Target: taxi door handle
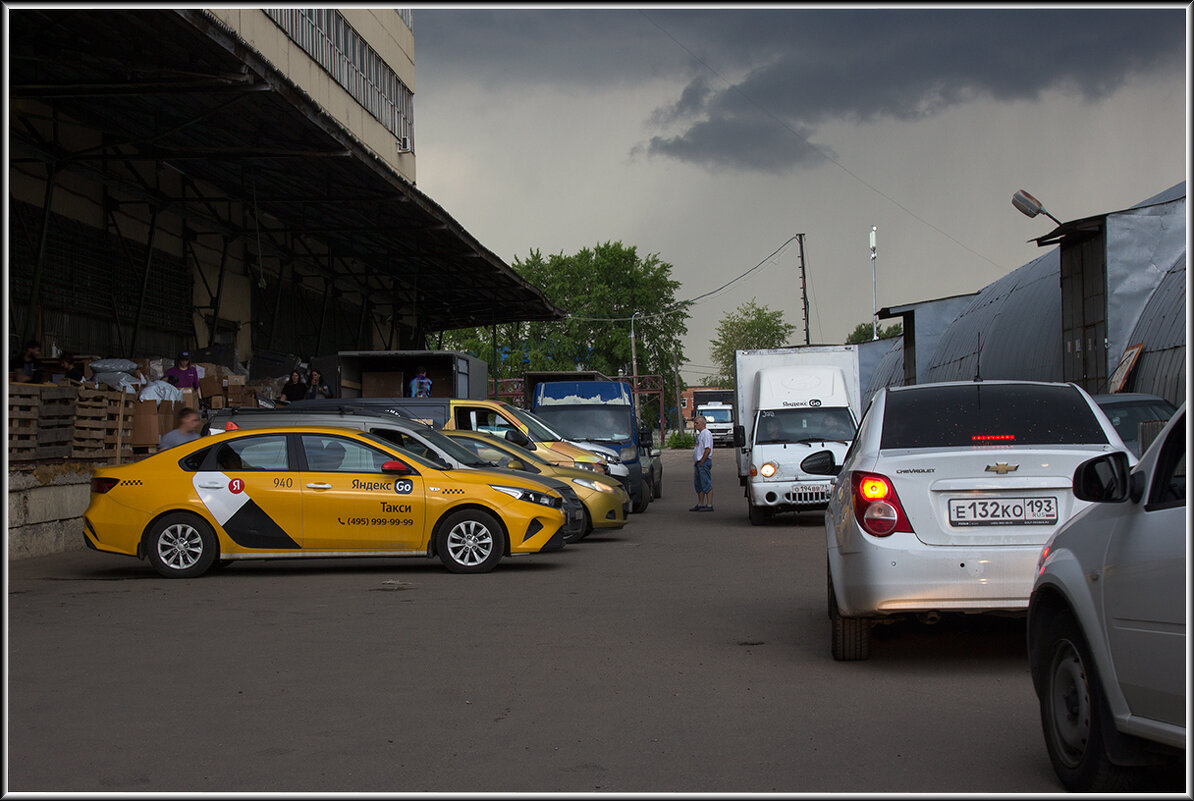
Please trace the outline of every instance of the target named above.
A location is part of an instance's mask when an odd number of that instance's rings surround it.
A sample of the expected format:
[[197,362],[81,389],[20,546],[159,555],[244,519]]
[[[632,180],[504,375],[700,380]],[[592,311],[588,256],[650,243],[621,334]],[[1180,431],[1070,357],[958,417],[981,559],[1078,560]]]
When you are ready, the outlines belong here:
[[316,489],[331,489],[333,485],[327,484],[308,483],[306,486],[307,488]]
[[200,483],[199,486],[200,488],[211,489],[223,489],[226,485],[222,483]]

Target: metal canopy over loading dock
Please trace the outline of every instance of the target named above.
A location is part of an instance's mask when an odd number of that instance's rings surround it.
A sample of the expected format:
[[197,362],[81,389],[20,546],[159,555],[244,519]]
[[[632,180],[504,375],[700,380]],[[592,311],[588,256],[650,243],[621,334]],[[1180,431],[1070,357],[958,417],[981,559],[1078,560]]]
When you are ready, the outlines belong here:
[[[21,238],[21,250],[10,250],[12,283],[18,302],[9,306],[17,333],[28,337],[35,329],[34,314],[44,307],[70,313],[68,300],[47,291],[47,260],[56,253],[51,211],[67,175],[103,185],[103,211],[91,225],[116,234],[119,245],[109,248],[125,279],[120,289],[125,299],[122,342],[126,351],[152,340],[140,331],[162,294],[159,272],[170,267],[157,252],[166,214],[180,219],[181,262],[197,240],[222,256],[199,275],[207,296],[213,335],[220,311],[228,243],[239,243],[253,286],[254,347],[299,350],[288,340],[286,324],[303,315],[319,334],[306,352],[330,351],[347,346],[424,347],[426,334],[447,329],[562,317],[562,312],[360,141],[232,31],[202,9],[158,10],[23,9],[10,11],[10,171],[43,181],[44,200],[10,214],[12,237]],[[342,336],[323,335],[327,305],[349,297],[360,318],[341,323]],[[322,290],[323,307],[296,308],[286,286]],[[116,212],[138,216],[137,225],[115,223]]]

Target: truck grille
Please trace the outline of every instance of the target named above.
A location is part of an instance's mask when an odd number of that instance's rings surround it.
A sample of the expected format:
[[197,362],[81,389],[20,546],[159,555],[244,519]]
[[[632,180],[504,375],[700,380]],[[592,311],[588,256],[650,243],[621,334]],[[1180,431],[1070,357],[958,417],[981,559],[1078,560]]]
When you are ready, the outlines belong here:
[[796,488],[786,493],[784,497],[787,502],[802,505],[829,504],[832,492],[832,486],[812,486],[803,488]]

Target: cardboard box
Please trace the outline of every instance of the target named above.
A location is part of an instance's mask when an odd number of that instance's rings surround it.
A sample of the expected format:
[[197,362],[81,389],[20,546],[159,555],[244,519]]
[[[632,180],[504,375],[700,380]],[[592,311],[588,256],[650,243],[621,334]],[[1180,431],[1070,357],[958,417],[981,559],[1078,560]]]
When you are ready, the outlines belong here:
[[177,414],[183,407],[182,402],[166,401],[162,401],[158,407],[159,434],[164,434],[174,429],[177,421]]
[[161,432],[157,402],[153,400],[138,401],[131,402],[133,414],[133,425],[130,442],[134,447],[157,446]]
[[180,402],[181,407],[184,408],[197,409],[197,401],[194,389],[188,388],[181,390],[182,398]]
[[224,384],[229,387],[238,386],[245,386],[247,382],[247,376],[242,375],[232,374],[227,377]]
[[386,372],[376,371],[378,372],[362,372],[361,391],[361,397],[401,397],[405,395],[404,388],[404,373],[396,371]]
[[223,394],[223,386],[222,381],[217,375],[205,375],[200,381],[200,390],[204,398],[210,399]]
[[222,409],[226,408],[226,398],[222,395],[214,395],[207,398],[211,409]]

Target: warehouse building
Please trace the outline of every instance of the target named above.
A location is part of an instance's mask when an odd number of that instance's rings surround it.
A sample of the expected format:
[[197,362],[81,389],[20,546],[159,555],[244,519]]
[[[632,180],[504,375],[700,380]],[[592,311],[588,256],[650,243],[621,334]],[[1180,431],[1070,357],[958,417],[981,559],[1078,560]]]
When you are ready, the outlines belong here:
[[901,318],[907,331],[916,331],[924,319],[938,332],[930,350],[926,341],[897,338],[872,375],[868,395],[880,387],[975,378],[1072,381],[1093,394],[1122,391],[1154,394],[1178,405],[1186,399],[1186,186],[1183,182],[1130,208],[1065,223],[1034,241],[1054,248],[972,295],[880,309],[880,318]]
[[89,9],[10,9],[10,83],[8,252],[10,339],[39,338],[46,356],[56,348],[103,356],[168,356],[189,347],[200,361],[249,364],[252,376],[278,375],[301,357],[345,350],[435,347],[435,333],[453,328],[562,317],[562,312],[415,186],[413,17],[408,9]]

